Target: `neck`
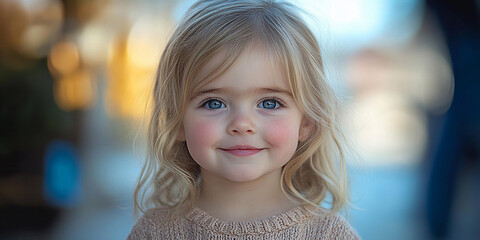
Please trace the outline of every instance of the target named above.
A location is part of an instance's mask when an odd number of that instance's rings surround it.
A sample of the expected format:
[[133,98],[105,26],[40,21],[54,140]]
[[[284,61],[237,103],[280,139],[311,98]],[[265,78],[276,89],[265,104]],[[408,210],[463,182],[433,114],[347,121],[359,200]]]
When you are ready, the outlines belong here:
[[228,221],[245,221],[266,218],[289,210],[299,205],[286,197],[280,187],[281,171],[278,170],[260,178],[249,182],[234,182],[224,178],[210,174],[202,171],[202,181],[200,193],[197,206],[211,215],[217,218]]

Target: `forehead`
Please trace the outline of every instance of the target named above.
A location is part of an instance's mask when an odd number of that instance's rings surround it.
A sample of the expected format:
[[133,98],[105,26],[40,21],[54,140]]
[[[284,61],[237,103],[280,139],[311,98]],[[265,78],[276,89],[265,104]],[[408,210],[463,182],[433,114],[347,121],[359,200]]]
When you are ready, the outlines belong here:
[[[290,86],[285,76],[285,72],[277,57],[276,57],[260,43],[251,43],[233,60],[232,64],[218,73],[218,67],[225,63],[228,58],[224,52],[217,53],[203,66],[199,73],[199,77],[205,79],[203,84],[198,85],[195,92],[199,92],[206,89],[219,88],[230,88],[239,92],[259,89],[260,88],[268,88],[277,89],[290,92]],[[216,70],[218,74],[213,74]]]

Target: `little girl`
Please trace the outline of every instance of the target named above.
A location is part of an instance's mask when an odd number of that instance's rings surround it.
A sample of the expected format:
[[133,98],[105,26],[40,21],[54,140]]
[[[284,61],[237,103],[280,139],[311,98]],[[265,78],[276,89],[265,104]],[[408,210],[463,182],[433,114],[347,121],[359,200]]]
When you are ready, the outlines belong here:
[[[153,95],[153,109],[148,132],[148,158],[143,168],[135,194],[135,209],[142,211],[143,215],[132,229],[128,239],[359,239],[358,235],[338,212],[347,202],[345,163],[336,116],[337,103],[331,88],[326,83],[318,41],[290,4],[271,0],[201,0],[192,6],[173,34],[164,51],[159,64]],[[321,205],[328,193],[332,198],[329,209]]]

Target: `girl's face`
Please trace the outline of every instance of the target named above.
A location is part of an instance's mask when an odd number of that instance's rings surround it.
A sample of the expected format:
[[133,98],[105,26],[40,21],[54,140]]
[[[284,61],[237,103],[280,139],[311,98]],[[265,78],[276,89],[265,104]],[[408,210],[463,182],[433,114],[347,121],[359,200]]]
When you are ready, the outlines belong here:
[[311,125],[301,121],[303,117],[293,98],[287,81],[279,64],[272,64],[267,53],[261,45],[253,44],[222,74],[202,89],[188,102],[179,139],[186,141],[189,152],[195,161],[200,165],[202,176],[213,176],[236,182],[245,182],[259,179],[280,172],[282,167],[291,159],[297,147],[299,140],[304,139],[310,131]]

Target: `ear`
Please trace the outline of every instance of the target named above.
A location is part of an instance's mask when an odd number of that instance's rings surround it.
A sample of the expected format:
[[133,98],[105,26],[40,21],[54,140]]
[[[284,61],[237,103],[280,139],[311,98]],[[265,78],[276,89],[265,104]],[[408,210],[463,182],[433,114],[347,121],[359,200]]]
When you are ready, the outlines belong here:
[[298,141],[301,142],[306,140],[312,133],[314,129],[314,124],[312,120],[306,117],[305,116],[302,120],[299,131],[299,136]]
[[183,124],[178,128],[176,136],[177,141],[184,142],[182,141],[186,141],[185,131],[184,128]]

